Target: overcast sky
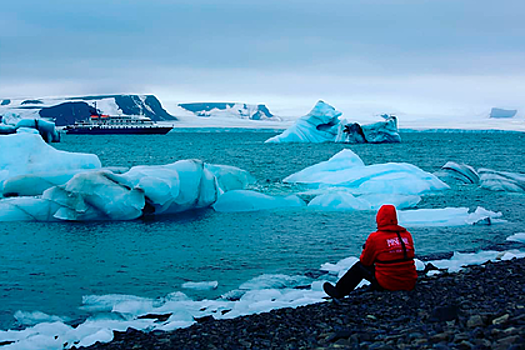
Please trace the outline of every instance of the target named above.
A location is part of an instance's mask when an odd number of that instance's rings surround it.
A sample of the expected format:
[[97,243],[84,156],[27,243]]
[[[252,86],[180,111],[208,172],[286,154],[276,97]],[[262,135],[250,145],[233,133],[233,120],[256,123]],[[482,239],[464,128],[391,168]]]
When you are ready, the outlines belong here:
[[488,107],[524,108],[525,99],[525,0],[343,0],[339,1],[279,0],[242,1],[94,0],[5,0],[0,7],[0,97],[41,97],[46,96],[121,93],[149,93],[157,95],[165,103],[199,101],[237,101],[266,104],[273,110],[295,113],[309,110],[318,99],[323,99],[347,113],[391,112],[413,114],[448,114],[482,113]]

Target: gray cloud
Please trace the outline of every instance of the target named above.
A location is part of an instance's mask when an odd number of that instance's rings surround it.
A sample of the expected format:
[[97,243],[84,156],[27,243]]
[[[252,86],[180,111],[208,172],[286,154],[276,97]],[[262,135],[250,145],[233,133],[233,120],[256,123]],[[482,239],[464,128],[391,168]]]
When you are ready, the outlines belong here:
[[[441,88],[431,92],[447,96],[447,83],[470,81],[468,87],[494,82],[503,89],[492,98],[503,101],[515,95],[502,82],[509,76],[509,84],[525,74],[525,46],[525,24],[521,19],[525,6],[521,0],[485,1],[430,0],[276,1],[167,1],[107,1],[25,0],[3,4],[0,25],[0,92],[3,96],[98,93],[171,91],[186,98],[212,96],[220,99],[231,96],[286,96],[291,97],[320,95],[337,96],[382,96],[403,91],[408,95],[421,89],[410,82],[427,80],[427,84],[436,84],[436,76],[447,77],[440,80]],[[481,86],[480,93],[494,92],[491,87]],[[397,87],[397,91],[383,91]]]

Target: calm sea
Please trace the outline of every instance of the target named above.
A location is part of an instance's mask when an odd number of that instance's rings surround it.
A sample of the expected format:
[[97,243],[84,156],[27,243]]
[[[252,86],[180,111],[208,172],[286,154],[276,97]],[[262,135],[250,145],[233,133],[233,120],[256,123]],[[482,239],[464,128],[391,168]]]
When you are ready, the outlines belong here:
[[[126,294],[156,298],[181,289],[181,284],[188,281],[219,281],[219,287],[214,291],[185,292],[195,298],[215,298],[262,274],[302,275],[316,273],[321,264],[357,255],[364,240],[375,227],[374,213],[319,212],[303,208],[299,209],[238,213],[215,213],[212,209],[166,217],[126,222],[50,223],[33,222],[1,223],[0,229],[0,329],[8,329],[16,326],[13,315],[17,310],[36,311],[79,319],[86,316],[79,308],[83,295]],[[283,178],[306,167],[326,160],[344,148],[350,148],[368,164],[391,162],[408,162],[430,172],[436,171],[448,161],[463,162],[477,168],[483,167],[497,170],[525,173],[525,134],[466,134],[424,133],[402,134],[403,143],[382,145],[302,144],[263,144],[274,132],[199,132],[172,132],[163,136],[65,136],[61,143],[52,146],[66,151],[98,154],[104,166],[125,166],[166,164],[183,159],[200,159],[208,163],[233,165],[249,171],[258,179],[257,188],[269,194],[289,194],[292,188],[280,182]],[[472,251],[506,246],[505,237],[525,230],[525,195],[486,191],[473,186],[456,186],[443,194],[425,197],[419,208],[469,207],[474,210],[478,205],[493,211],[501,211],[508,223],[491,226],[420,228],[411,230],[415,239],[417,252],[421,256],[445,254],[454,251]]]

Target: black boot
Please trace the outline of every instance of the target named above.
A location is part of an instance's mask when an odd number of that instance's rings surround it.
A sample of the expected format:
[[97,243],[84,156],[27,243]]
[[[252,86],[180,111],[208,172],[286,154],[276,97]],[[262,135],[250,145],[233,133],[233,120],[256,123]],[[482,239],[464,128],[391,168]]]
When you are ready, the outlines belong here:
[[338,292],[338,291],[335,286],[328,282],[326,282],[323,284],[323,288],[326,294],[335,299],[340,299],[344,297]]

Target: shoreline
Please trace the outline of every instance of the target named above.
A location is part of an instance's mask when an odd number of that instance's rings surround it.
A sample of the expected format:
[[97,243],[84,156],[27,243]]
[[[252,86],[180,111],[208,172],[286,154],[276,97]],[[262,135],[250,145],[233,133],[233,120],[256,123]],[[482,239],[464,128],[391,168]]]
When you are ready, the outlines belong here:
[[[327,349],[335,348],[364,349],[525,349],[525,258],[465,267],[459,272],[420,277],[414,291],[386,292],[370,291],[366,288],[356,290],[348,297],[340,301],[331,301],[294,308],[286,308],[264,313],[217,321],[212,316],[201,319],[190,327],[167,332],[157,331],[149,333],[129,329],[125,332],[114,332],[114,339],[108,343],[96,343],[85,350],[144,349]],[[161,323],[162,315],[157,315]]]

